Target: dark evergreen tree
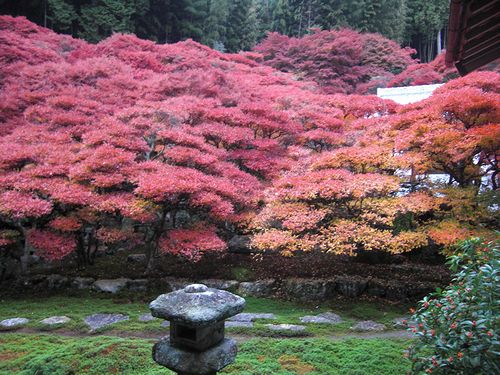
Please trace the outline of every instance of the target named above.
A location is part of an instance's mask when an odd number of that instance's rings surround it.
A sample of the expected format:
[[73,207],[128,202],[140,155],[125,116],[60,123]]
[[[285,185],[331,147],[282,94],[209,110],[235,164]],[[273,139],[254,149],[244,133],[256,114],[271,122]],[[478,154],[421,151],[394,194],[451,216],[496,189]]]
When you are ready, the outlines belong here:
[[387,37],[397,41],[402,41],[404,36],[404,29],[406,13],[406,7],[405,0],[381,0],[377,1],[369,0],[351,0],[343,3],[343,14],[346,20],[346,25],[359,31],[370,32],[377,32]]
[[255,8],[252,0],[234,0],[230,2],[227,26],[226,49],[230,52],[236,52],[245,49],[250,49],[255,43],[257,35],[257,27],[255,15]]
[[406,19],[405,32],[405,41],[418,50],[418,58],[423,62],[430,62],[434,57],[444,46],[445,37],[443,31],[446,27],[447,23],[447,18],[449,7],[448,1],[438,0],[407,0],[408,11]]
[[261,40],[270,31],[274,31],[272,26],[273,24],[273,19],[274,9],[276,1],[274,0],[256,0],[255,3],[256,9],[257,23],[257,41]]
[[80,12],[79,28],[81,29],[79,36],[84,38],[89,41],[96,42],[110,35],[114,32],[130,33],[135,31],[134,22],[134,16],[139,16],[144,15],[148,5],[148,0],[95,0],[82,5]]
[[209,11],[209,5],[207,0],[184,0],[180,3],[184,3],[181,11],[177,13],[177,17],[179,20],[178,27],[179,25],[179,35],[178,40],[182,40],[190,38],[198,41],[202,40],[204,32],[204,25],[208,17]]
[[294,35],[293,30],[294,16],[290,4],[290,0],[277,0],[274,9],[272,23],[272,31],[278,32],[282,34],[291,36]]
[[444,46],[445,34],[449,2],[444,0],[15,0],[0,0],[0,14],[22,15],[41,25],[82,38],[96,42],[116,32],[135,33],[140,37],[154,40],[163,43],[171,43],[190,38],[220,50],[235,51],[252,48],[256,40],[261,40],[269,30],[290,36],[304,36],[311,28],[332,29],[346,27],[361,31],[376,32],[417,49],[421,61],[430,61]]
[[135,17],[135,32],[139,38],[150,39],[160,43],[164,43],[167,42],[167,36],[170,34],[172,26],[170,22],[172,17],[171,9],[171,0],[149,0],[149,7],[145,10],[144,17]]
[[229,0],[208,0],[208,17],[202,40],[203,43],[221,51],[225,50],[227,27],[227,22],[229,14]]
[[72,2],[61,0],[47,0],[47,15],[48,25],[53,29],[58,32],[68,32],[74,34],[76,30],[73,30],[73,26],[74,26],[79,17]]

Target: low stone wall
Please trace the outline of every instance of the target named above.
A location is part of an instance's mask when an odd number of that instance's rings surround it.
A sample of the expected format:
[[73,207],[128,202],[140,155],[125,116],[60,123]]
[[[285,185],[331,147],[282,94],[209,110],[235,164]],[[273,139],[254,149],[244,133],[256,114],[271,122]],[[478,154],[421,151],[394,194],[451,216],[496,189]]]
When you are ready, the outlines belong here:
[[244,296],[267,297],[277,297],[294,300],[307,301],[322,301],[334,298],[339,296],[353,298],[364,296],[378,297],[396,301],[414,300],[434,291],[440,285],[427,282],[404,284],[374,278],[340,277],[324,279],[312,278],[289,278],[280,280],[272,279],[239,282],[235,280],[207,279],[203,280],[192,280],[168,277],[152,279],[129,279],[125,278],[96,280],[92,278],[78,277],[72,278],[60,275],[35,275],[30,278],[19,279],[6,285],[4,289],[12,289],[21,291],[24,289],[43,290],[76,289],[89,289],[98,292],[114,294],[125,291],[144,291],[151,290],[168,292],[182,288],[187,285],[195,282],[202,283],[214,288],[228,290]]

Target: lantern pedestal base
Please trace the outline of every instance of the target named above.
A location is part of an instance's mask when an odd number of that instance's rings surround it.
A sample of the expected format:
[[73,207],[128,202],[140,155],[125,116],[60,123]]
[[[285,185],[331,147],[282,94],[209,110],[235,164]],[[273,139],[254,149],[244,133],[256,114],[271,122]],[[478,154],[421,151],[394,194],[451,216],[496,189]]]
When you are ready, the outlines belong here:
[[237,345],[235,341],[231,339],[224,339],[218,344],[201,352],[193,351],[183,348],[179,348],[171,345],[169,337],[165,337],[153,346],[153,359],[159,364],[182,375],[212,375],[219,371],[228,365],[234,362],[237,354]]

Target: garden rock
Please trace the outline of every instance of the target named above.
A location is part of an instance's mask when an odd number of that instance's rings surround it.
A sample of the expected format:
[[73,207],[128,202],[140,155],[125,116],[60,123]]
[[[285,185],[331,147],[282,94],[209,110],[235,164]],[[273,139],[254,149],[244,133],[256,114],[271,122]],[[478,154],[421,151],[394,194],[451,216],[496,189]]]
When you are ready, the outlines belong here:
[[40,321],[40,323],[50,326],[65,324],[72,320],[70,318],[66,316],[53,316],[48,318],[47,318]]
[[60,289],[69,285],[69,279],[66,277],[60,275],[54,274],[52,275],[47,276],[46,280],[48,289]]
[[115,294],[117,293],[126,287],[129,280],[130,279],[121,278],[117,279],[104,279],[95,281],[93,285],[94,290],[101,292],[105,292]]
[[263,279],[265,280],[260,280],[253,282],[242,282],[239,284],[238,293],[244,296],[267,297],[273,295],[275,291],[276,285],[276,281],[273,279]]
[[146,279],[136,279],[134,280],[129,280],[127,284],[127,288],[132,291],[146,291],[148,286],[148,280]]
[[365,321],[361,321],[355,324],[351,329],[357,331],[368,331],[373,332],[384,331],[387,327],[383,324],[379,323],[369,320]]
[[227,328],[236,327],[251,328],[254,326],[253,322],[249,321],[232,321],[229,320],[225,321],[225,327]]
[[89,327],[93,331],[106,326],[123,321],[129,320],[129,317],[125,315],[121,314],[114,314],[98,313],[85,317],[84,321]]
[[164,321],[159,325],[162,327],[170,327],[170,322],[168,321]]
[[202,280],[201,283],[211,288],[233,291],[237,289],[239,285],[239,282],[235,280],[230,280],[212,279],[208,279],[206,280]]
[[386,289],[386,285],[380,280],[376,279],[372,279],[370,280],[369,280],[367,285],[366,294],[371,296],[378,297],[385,297]]
[[326,279],[310,279],[293,278],[283,281],[282,289],[286,296],[306,301],[317,300],[321,300],[332,297],[336,294],[335,289],[335,281]]
[[91,278],[81,277],[77,277],[73,279],[71,284],[78,289],[90,289],[95,281],[95,279]]
[[283,331],[300,332],[304,332],[306,329],[306,327],[301,325],[285,324],[265,324],[267,325],[265,326],[274,331]]
[[147,322],[159,319],[157,318],[152,316],[151,313],[145,313],[141,315],[140,315],[138,319],[139,321],[143,322]]
[[144,254],[129,254],[127,258],[127,262],[134,263],[145,263],[146,261],[146,255]]
[[18,318],[11,318],[3,320],[0,323],[0,328],[6,330],[8,330],[20,328],[29,322],[29,319],[23,318]]
[[368,284],[367,280],[352,278],[337,278],[336,281],[336,288],[339,293],[347,297],[351,297],[352,298],[360,296],[365,290]]
[[168,277],[170,278],[164,278],[163,281],[166,284],[169,291],[174,291],[182,289],[188,285],[192,284],[192,282],[187,279],[178,278],[174,278]]
[[276,317],[275,315],[271,313],[241,313],[236,315],[229,318],[228,321],[247,322],[252,322],[257,319],[269,319],[273,320],[277,318]]
[[228,245],[228,251],[231,253],[245,254],[249,254],[252,253],[250,236],[246,235],[235,235],[229,240]]
[[342,322],[342,320],[340,316],[331,312],[327,312],[314,316],[305,316],[300,318],[301,323],[307,323],[328,324],[337,324]]
[[332,312],[325,312],[317,315],[319,317],[325,318],[331,321],[333,321],[337,323],[341,323],[342,322],[342,318],[338,315]]

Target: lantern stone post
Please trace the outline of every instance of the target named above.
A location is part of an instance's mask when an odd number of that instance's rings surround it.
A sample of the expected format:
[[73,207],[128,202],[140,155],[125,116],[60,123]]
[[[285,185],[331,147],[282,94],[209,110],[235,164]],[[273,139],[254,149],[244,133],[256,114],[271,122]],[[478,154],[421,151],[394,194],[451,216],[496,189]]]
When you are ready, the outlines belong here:
[[170,321],[170,336],[163,338],[153,346],[153,359],[158,363],[176,372],[180,375],[213,375],[228,365],[234,362],[237,352],[237,345],[235,341],[224,337],[224,320],[241,312],[245,306],[245,299],[226,291],[210,288],[202,284],[193,284],[187,286],[183,289],[159,296],[150,305],[152,315]]

